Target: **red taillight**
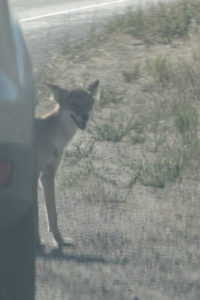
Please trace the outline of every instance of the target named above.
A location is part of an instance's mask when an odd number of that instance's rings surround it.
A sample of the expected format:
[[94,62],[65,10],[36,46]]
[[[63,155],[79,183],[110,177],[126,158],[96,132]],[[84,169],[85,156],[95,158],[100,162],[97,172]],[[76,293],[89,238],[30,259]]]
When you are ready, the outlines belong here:
[[0,161],[0,187],[3,186],[4,186],[8,183],[12,170],[12,163],[7,161]]

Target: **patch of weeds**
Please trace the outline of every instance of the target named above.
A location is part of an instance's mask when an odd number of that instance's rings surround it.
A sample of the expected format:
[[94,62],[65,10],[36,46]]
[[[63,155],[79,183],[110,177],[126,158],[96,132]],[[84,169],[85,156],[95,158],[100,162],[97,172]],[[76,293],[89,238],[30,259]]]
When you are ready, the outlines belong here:
[[99,105],[103,107],[110,104],[110,99],[106,97],[102,96],[101,97],[99,101]]
[[140,135],[144,133],[144,122],[140,121],[136,120],[138,121],[135,121],[132,127],[132,128],[137,135]]
[[200,100],[200,87],[199,83],[200,71],[200,61],[198,57],[193,57],[193,58],[190,62],[185,61],[181,61],[177,67],[176,69],[177,69],[175,84],[185,93],[187,86],[187,91],[190,95],[191,98],[198,101]]
[[71,155],[74,161],[79,161],[84,158],[88,158],[89,155],[92,151],[94,147],[94,143],[91,143],[87,149],[81,149],[80,145],[76,145],[75,149],[76,150],[72,152],[74,153],[71,153]]
[[140,135],[138,134],[136,135],[131,137],[131,140],[132,144],[143,144],[145,142],[146,138],[144,135]]
[[159,56],[153,60],[148,60],[146,61],[146,65],[145,67],[148,73],[153,76],[153,78],[157,81],[161,83],[164,83],[169,82],[170,79],[172,75],[172,71],[170,67],[170,65],[166,58],[162,57],[163,56]]
[[99,126],[96,126],[96,130],[97,134],[101,140],[103,140],[115,142],[119,142],[122,138],[124,134],[124,127],[120,125],[119,125],[116,127],[112,126],[114,125],[107,124],[103,124]]
[[178,221],[182,221],[183,219],[183,215],[182,215],[179,213],[177,213],[176,216],[176,220]]
[[94,142],[91,142],[91,141],[86,145],[84,144],[83,148],[82,146],[82,142],[80,143],[74,144],[73,148],[69,149],[66,149],[65,153],[63,157],[63,160],[66,160],[68,165],[73,165],[73,166],[79,163],[80,161],[88,158],[94,147]]
[[132,71],[123,71],[122,74],[124,78],[125,82],[130,83],[136,81],[140,76],[140,65],[139,63],[134,66],[134,70]]
[[116,30],[120,28],[120,29],[124,27],[125,24],[123,18],[120,16],[115,16],[106,26],[106,32],[107,34],[111,34],[116,31]]
[[[137,181],[141,183],[146,186],[150,186],[160,188],[164,188],[168,182],[172,182],[184,174],[190,174],[190,169],[194,170],[194,166],[199,166],[200,161],[199,157],[200,149],[200,141],[198,137],[198,116],[197,112],[191,103],[183,102],[179,102],[176,106],[174,110],[174,126],[181,136],[181,139],[177,138],[179,140],[178,145],[172,144],[170,148],[166,151],[165,145],[163,145],[164,153],[163,157],[151,165],[147,165],[143,164],[139,170],[137,176],[133,180],[134,184]],[[162,143],[165,141],[164,139]]]
[[99,125],[96,126],[96,132],[99,139],[102,140],[113,142],[120,142],[123,137],[125,136],[133,129],[134,125],[130,123],[130,124],[123,122],[122,121],[116,124],[113,124],[115,123],[111,121],[108,123],[106,123]]
[[106,203],[110,202],[111,203],[124,203],[127,201],[129,194],[129,190],[123,189],[117,189],[116,186],[112,186],[112,184],[107,185],[109,184],[103,183],[101,179],[96,179],[98,180],[94,180],[94,181],[91,189],[91,186],[87,187],[83,193],[84,198],[88,201],[93,202]]
[[162,135],[160,136],[155,136],[154,141],[154,147],[153,152],[157,152],[162,145],[166,142],[166,135]]
[[67,182],[67,186],[70,188],[73,188],[79,185],[81,179],[80,176],[79,176],[75,174],[70,174],[67,179],[66,182]]
[[181,135],[183,139],[183,143],[186,144],[190,145],[192,141],[193,140],[197,138],[198,121],[198,117],[196,109],[193,107],[191,103],[185,102],[183,102],[178,103],[175,109],[174,116],[174,123],[176,128]]
[[142,172],[142,176],[140,177],[140,181],[143,185],[148,186],[150,186],[158,188],[164,188],[166,184],[175,180],[179,177],[184,166],[185,166],[186,160],[183,155],[179,156],[177,152],[173,157],[173,153],[170,155],[172,156],[158,162],[156,162],[151,166],[144,167],[143,171]]
[[131,10],[131,7],[126,14],[120,17],[117,17],[110,22],[107,27],[107,32],[111,33],[117,30],[125,30],[136,37],[142,39],[148,43],[166,42],[170,42],[173,38],[181,38],[187,35],[191,25],[192,21],[199,22],[200,2],[199,0],[179,0],[169,3],[158,3],[154,5],[150,5],[146,7],[140,7],[136,10]]
[[82,176],[88,176],[92,174],[94,174],[94,168],[92,162],[89,160],[87,160],[81,173]]
[[179,176],[181,168],[179,165],[179,164],[172,165],[168,164],[160,165],[161,164],[156,164],[154,165],[154,169],[149,175],[150,179],[145,182],[144,180],[143,184],[146,186],[150,186],[158,188],[164,188],[167,182],[173,181]]
[[101,92],[101,97],[99,103],[100,106],[103,107],[108,105],[112,103],[116,104],[122,102],[123,98],[122,96],[118,95],[111,91],[106,92],[102,91],[104,92]]
[[73,188],[79,186],[81,186],[86,179],[92,174],[94,174],[94,168],[92,162],[89,160],[88,160],[84,162],[84,165],[80,166],[78,171],[75,172],[68,175],[67,180],[66,180],[69,187]]
[[128,188],[132,188],[134,184],[135,185],[138,181],[139,182],[143,181],[141,179],[141,172],[139,169],[134,176],[132,176],[128,184]]
[[138,34],[138,36],[142,28],[144,29],[144,20],[145,20],[144,16],[145,10],[140,7],[135,11],[132,11],[132,10],[131,6],[123,16],[116,16],[107,24],[106,31],[109,35],[117,30],[122,30],[124,29],[129,31],[129,32],[134,29]]
[[169,148],[168,151],[165,148],[164,154],[153,163],[149,163],[148,161],[143,161],[135,166],[133,166],[134,171],[135,171],[129,183],[129,188],[130,188],[137,183],[139,183],[145,186],[159,188],[163,189],[169,182],[173,182],[179,178],[181,178],[188,165],[190,159],[190,155],[183,149],[178,147],[177,149],[173,148]]

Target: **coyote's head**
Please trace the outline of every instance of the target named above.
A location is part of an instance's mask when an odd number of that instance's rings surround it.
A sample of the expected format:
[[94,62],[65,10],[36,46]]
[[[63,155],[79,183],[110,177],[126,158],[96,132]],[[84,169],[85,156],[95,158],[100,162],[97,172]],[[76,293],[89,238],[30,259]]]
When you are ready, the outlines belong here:
[[89,115],[95,101],[95,100],[99,98],[99,80],[97,80],[92,83],[85,89],[80,89],[70,90],[64,89],[56,85],[48,83],[46,83],[50,89],[53,94],[54,98],[59,105],[61,110],[66,110],[70,112],[70,115],[72,119],[80,129],[84,129],[86,128],[86,124],[89,118]]

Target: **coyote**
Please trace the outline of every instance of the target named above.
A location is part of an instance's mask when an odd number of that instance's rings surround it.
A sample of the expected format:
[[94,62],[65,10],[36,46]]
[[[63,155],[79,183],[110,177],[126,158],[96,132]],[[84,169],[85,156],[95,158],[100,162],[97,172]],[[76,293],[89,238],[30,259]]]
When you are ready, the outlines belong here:
[[[56,171],[60,163],[65,146],[67,145],[75,134],[78,128],[82,130],[86,129],[86,124],[89,119],[89,115],[95,101],[95,100],[99,98],[99,82],[97,79],[85,89],[68,90],[62,88],[57,85],[47,83],[47,84],[51,91],[56,102],[57,102],[56,107],[52,112],[40,118],[35,118],[35,131],[36,153],[36,180],[41,182],[43,188],[47,213],[49,229],[53,236],[59,248],[63,246],[74,244],[72,239],[63,239],[58,229],[55,199],[54,182]],[[35,208],[35,226],[36,244],[39,248],[41,245],[39,232],[38,203],[38,199],[36,199]]]

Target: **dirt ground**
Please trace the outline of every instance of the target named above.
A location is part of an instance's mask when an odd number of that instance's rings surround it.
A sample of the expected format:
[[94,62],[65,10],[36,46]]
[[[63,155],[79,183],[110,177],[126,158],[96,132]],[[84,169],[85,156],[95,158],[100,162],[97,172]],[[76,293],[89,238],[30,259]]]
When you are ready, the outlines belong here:
[[[172,135],[168,93],[140,71],[139,66],[160,55],[173,58],[190,57],[190,47],[187,42],[178,41],[169,45],[147,46],[141,41],[125,34],[116,33],[101,40],[94,38],[88,43],[70,53],[54,59],[46,67],[44,79],[58,83],[65,87],[86,86],[91,80],[100,79],[102,98],[95,106],[92,118],[85,132],[79,132],[70,146],[66,150],[56,178],[56,194],[59,225],[63,235],[72,237],[77,243],[76,248],[66,249],[61,253],[56,251],[48,234],[42,193],[39,189],[40,197],[41,235],[47,246],[47,253],[37,257],[36,300],[63,300],[112,300],[165,300],[173,299],[200,300],[200,189],[198,176],[183,176],[166,181],[164,185],[156,185],[152,179],[151,166],[163,157],[167,156],[168,149],[162,139],[163,135],[167,136]],[[38,115],[45,112],[55,104],[49,100],[49,93],[39,78],[37,83],[39,104],[37,110]],[[177,141],[172,139],[173,144]],[[126,77],[131,74],[131,78]]]

